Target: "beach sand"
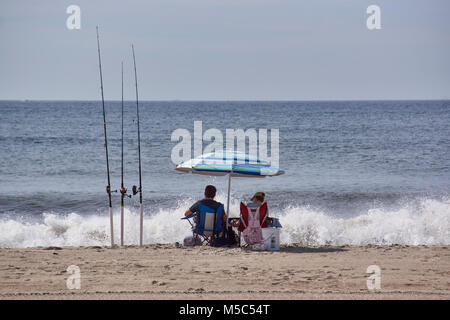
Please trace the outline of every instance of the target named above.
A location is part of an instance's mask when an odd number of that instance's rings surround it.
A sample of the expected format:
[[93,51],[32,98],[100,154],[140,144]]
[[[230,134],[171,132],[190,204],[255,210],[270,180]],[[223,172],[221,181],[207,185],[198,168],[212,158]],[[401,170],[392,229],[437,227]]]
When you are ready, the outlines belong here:
[[[120,248],[96,247],[84,247],[0,249],[0,299],[284,299],[450,299],[450,251],[448,246],[331,246],[309,247],[292,245],[283,247],[277,252],[260,252],[246,250],[239,248],[184,247],[162,244],[141,247],[129,246]],[[378,265],[381,270],[381,289],[373,291],[367,289],[367,278],[371,275],[365,272],[370,265]],[[70,275],[66,270],[71,264],[80,267],[81,289],[68,289],[66,282]]]

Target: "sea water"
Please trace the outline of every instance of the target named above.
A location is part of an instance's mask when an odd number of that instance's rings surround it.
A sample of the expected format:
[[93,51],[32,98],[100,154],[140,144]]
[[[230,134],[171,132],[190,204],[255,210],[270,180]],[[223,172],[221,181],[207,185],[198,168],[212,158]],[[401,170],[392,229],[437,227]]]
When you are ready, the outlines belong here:
[[[281,243],[298,243],[306,245],[339,244],[388,244],[429,245],[450,244],[450,101],[333,101],[311,102],[193,102],[140,102],[140,118],[144,212],[144,243],[173,243],[190,234],[189,224],[181,218],[188,207],[202,197],[205,184],[214,184],[218,190],[217,200],[226,203],[227,178],[185,174],[175,171],[170,152],[177,143],[171,141],[171,133],[178,128],[188,129],[193,135],[194,121],[202,121],[204,131],[210,128],[219,129],[225,135],[226,129],[279,129],[279,164],[285,175],[262,179],[232,178],[230,215],[239,216],[239,201],[247,202],[255,191],[265,191],[271,216],[279,218],[283,227],[280,237]],[[0,247],[109,245],[109,212],[105,188],[107,184],[101,103],[97,101],[0,101]],[[128,100],[125,104],[124,162],[125,184],[130,190],[132,185],[138,185],[138,169],[136,107],[134,102]],[[112,190],[120,189],[121,103],[106,101],[106,109]],[[125,201],[125,244],[137,244],[139,240],[139,199],[134,197]],[[115,241],[119,242],[120,193],[113,193]]]

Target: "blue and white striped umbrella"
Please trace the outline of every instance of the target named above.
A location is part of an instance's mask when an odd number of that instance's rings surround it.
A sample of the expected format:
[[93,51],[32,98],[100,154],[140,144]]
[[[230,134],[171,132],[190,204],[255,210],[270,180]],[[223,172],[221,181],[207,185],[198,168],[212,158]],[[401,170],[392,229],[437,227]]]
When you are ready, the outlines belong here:
[[229,213],[230,192],[231,184],[231,177],[250,177],[263,178],[269,176],[276,176],[284,174],[285,172],[276,167],[271,166],[269,162],[261,160],[257,157],[236,151],[226,151],[222,152],[204,154],[200,156],[184,162],[176,166],[176,170],[181,172],[215,176],[222,176],[229,175],[228,188],[227,213]]
[[217,176],[222,176],[229,175],[233,177],[257,177],[276,176],[284,174],[284,171],[272,166],[268,161],[261,160],[257,157],[240,152],[234,151],[226,152],[204,154],[198,157],[189,160],[177,165],[176,170],[187,173],[190,172],[198,174]]

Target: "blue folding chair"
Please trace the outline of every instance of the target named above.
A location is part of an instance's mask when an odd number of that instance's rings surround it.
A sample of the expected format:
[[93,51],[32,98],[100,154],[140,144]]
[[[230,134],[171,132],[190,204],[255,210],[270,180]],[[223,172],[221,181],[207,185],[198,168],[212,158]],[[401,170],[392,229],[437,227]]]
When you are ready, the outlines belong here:
[[[199,208],[200,212],[197,212],[190,215],[182,218],[186,220],[191,224],[194,238],[200,237],[200,241],[210,244],[213,239],[217,239],[224,229],[223,222],[224,208],[223,204],[216,210],[209,207],[200,203]],[[197,217],[197,223],[194,223],[189,219]]]

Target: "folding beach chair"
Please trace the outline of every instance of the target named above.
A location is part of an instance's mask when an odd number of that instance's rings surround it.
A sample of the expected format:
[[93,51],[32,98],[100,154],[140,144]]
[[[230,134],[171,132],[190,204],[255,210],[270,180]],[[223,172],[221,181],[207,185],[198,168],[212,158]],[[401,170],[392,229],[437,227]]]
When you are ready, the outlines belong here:
[[246,241],[247,245],[255,244],[262,241],[262,232],[261,228],[267,227],[267,222],[269,218],[267,217],[268,213],[267,207],[267,203],[264,203],[260,206],[256,208],[250,208],[245,205],[242,201],[240,204],[240,223],[238,228],[239,234],[239,246],[242,232]]
[[[211,245],[213,241],[219,238],[224,229],[223,221],[224,209],[223,203],[217,210],[215,210],[209,207],[200,203],[199,206],[200,213],[197,212],[190,215],[182,218],[186,220],[191,224],[194,238],[200,238],[201,242],[206,242]],[[189,219],[197,217],[195,224]]]

